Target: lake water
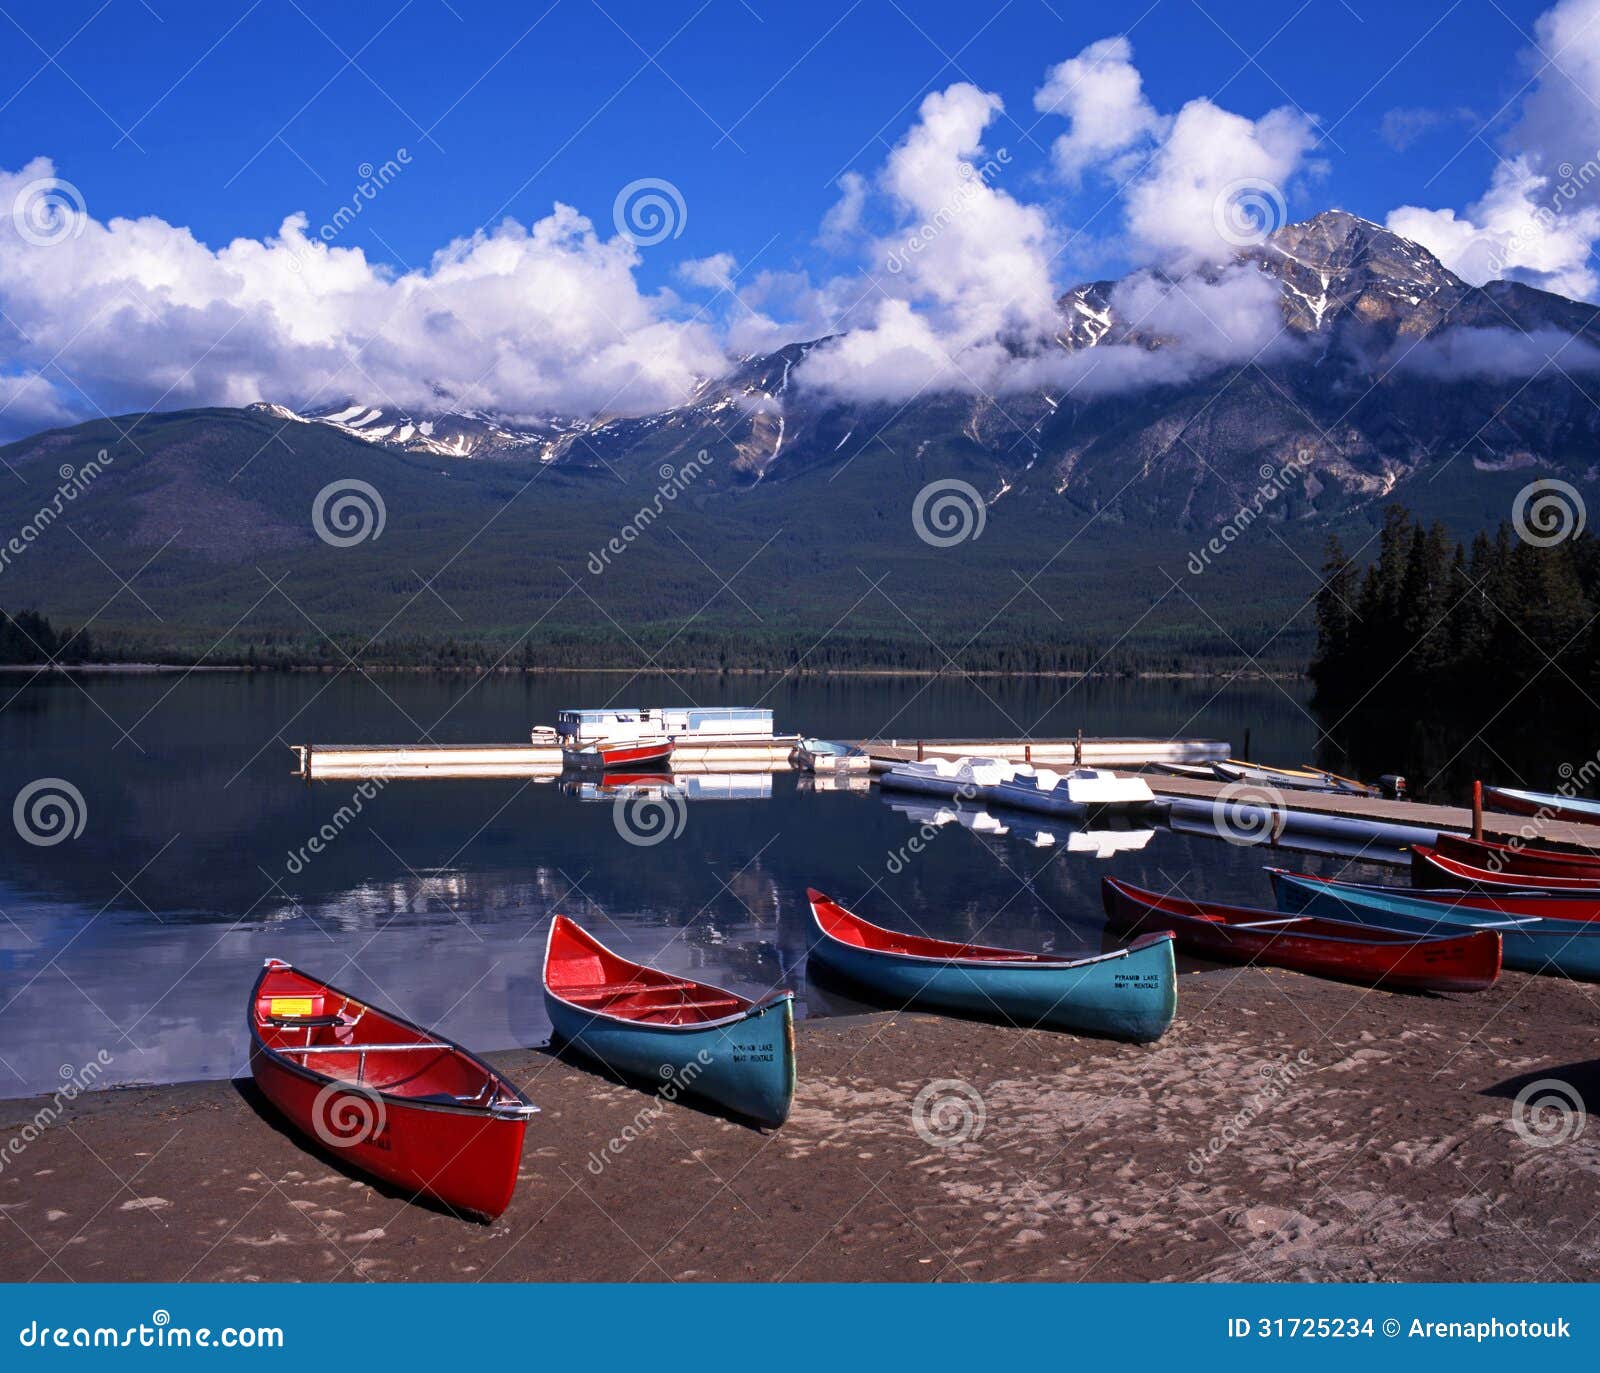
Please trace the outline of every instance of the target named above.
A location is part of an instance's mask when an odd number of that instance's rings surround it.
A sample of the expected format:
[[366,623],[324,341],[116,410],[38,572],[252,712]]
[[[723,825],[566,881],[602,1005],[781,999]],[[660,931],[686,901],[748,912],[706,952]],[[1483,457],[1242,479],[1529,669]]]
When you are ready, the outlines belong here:
[[[609,797],[593,802],[554,782],[525,779],[392,781],[373,792],[319,855],[306,844],[358,795],[357,782],[305,784],[291,776],[290,743],[519,741],[567,705],[767,704],[781,730],[837,737],[1145,735],[1241,739],[1249,727],[1257,756],[1291,764],[1310,757],[1317,736],[1300,687],[1270,683],[996,680],[849,678],[797,683],[750,677],[502,676],[200,673],[0,679],[0,1015],[0,1098],[43,1092],[103,1051],[112,1059],[103,1082],[134,1083],[226,1077],[246,1072],[245,999],[264,957],[279,956],[480,1050],[541,1043],[548,1035],[539,977],[547,917],[564,911],[628,955],[753,995],[787,984],[808,1016],[862,1008],[807,981],[808,886],[817,886],[882,925],[1060,952],[1101,948],[1101,875],[1270,906],[1261,851],[1157,829],[1135,849],[1099,858],[1065,828],[998,813],[989,829],[934,826],[920,853],[907,848],[928,816],[878,792],[815,792],[796,774],[700,780],[677,837],[643,848],[623,838]],[[67,781],[83,796],[81,832],[49,846],[25,842],[10,815],[17,797],[45,778]],[[1332,872],[1342,862],[1304,857],[1301,866]]]

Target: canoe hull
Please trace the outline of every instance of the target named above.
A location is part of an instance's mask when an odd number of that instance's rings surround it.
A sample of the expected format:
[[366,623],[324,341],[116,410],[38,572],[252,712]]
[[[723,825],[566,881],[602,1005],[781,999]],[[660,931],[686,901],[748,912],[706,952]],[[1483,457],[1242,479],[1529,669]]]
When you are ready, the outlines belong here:
[[1568,821],[1584,824],[1600,824],[1600,803],[1583,798],[1567,798],[1559,795],[1485,786],[1482,793],[1485,804],[1499,810],[1518,815]]
[[1394,930],[1431,934],[1455,930],[1496,929],[1501,934],[1503,967],[1534,973],[1562,973],[1575,979],[1600,981],[1600,924],[1540,918],[1536,923],[1516,923],[1516,918],[1493,910],[1451,904],[1446,900],[1395,893],[1349,884],[1330,883],[1268,868],[1278,908],[1287,913],[1306,913]]
[[[1102,879],[1102,898],[1110,927],[1125,935],[1167,929],[1175,934],[1178,947],[1186,953],[1215,962],[1259,964],[1384,989],[1441,992],[1477,992],[1492,986],[1498,977],[1502,958],[1499,938],[1492,931],[1448,933],[1443,937],[1418,937],[1415,941],[1395,942],[1361,938],[1366,926],[1341,921],[1342,933],[1305,934],[1283,926],[1254,929],[1197,917],[1188,917],[1142,902],[1137,894],[1108,879]],[[1272,920],[1271,912],[1219,907],[1246,919]]]
[[1577,897],[1591,897],[1600,903],[1600,872],[1581,869],[1562,873],[1537,874],[1479,866],[1471,862],[1441,854],[1427,846],[1413,846],[1411,853],[1411,872],[1414,885],[1421,888],[1444,886],[1465,889],[1496,889],[1557,891]]
[[424,1196],[453,1210],[491,1220],[505,1211],[514,1194],[527,1121],[491,1116],[482,1112],[397,1100],[300,1070],[255,1042],[251,1051],[251,1073],[262,1094],[301,1134],[343,1162],[413,1196]]
[[982,966],[922,960],[861,948],[824,937],[809,955],[844,977],[899,1004],[1010,1021],[1015,1024],[1101,1035],[1138,1042],[1153,1042],[1167,1030],[1176,1012],[1176,971],[1171,939],[1163,939],[1115,958],[1075,967],[1027,966]]
[[1545,877],[1579,877],[1592,874],[1592,884],[1600,887],[1600,856],[1568,853],[1441,833],[1433,847],[1441,855],[1496,873],[1519,874],[1526,879]]
[[760,1124],[776,1127],[786,1120],[792,1104],[796,1077],[793,1023],[793,994],[786,993],[731,1020],[702,1025],[674,1026],[629,1022],[582,1009],[546,991],[545,1002],[555,1035],[564,1045],[624,1077],[650,1085],[663,1095],[696,1099]]

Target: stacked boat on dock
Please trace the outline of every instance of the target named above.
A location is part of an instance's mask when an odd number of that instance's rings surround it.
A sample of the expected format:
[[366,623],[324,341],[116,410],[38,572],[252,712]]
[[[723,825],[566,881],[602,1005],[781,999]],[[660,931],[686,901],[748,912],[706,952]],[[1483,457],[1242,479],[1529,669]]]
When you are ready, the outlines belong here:
[[559,743],[565,765],[581,769],[647,769],[667,767],[680,749],[700,756],[713,753],[720,761],[735,762],[747,753],[753,760],[769,760],[776,741],[771,710],[725,707],[673,709],[641,708],[571,709],[558,712],[556,726],[535,731],[536,742],[542,735]]
[[1377,784],[1369,784],[1322,769],[1279,767],[1230,758],[1197,765],[1159,761],[1150,765],[1162,773],[1192,780],[1211,781],[1270,788],[1277,791],[1305,791],[1355,796],[1403,799],[1407,791],[1406,778],[1393,774],[1384,776]]
[[880,776],[880,785],[886,789],[952,797],[1046,814],[1080,817],[1094,813],[1152,814],[1163,807],[1143,778],[1117,773],[1109,769],[1075,768],[1064,773],[988,757],[957,757],[904,762],[892,766]]

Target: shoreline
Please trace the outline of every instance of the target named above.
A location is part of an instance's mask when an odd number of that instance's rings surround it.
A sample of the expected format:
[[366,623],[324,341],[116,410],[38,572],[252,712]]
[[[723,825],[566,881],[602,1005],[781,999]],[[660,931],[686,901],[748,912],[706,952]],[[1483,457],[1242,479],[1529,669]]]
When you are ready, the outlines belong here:
[[[1217,969],[1181,975],[1178,1020],[1157,1045],[1137,1046],[904,1012],[805,1020],[796,1025],[801,1079],[791,1119],[769,1134],[651,1096],[534,1048],[486,1055],[542,1107],[529,1126],[516,1198],[494,1225],[473,1224],[406,1201],[306,1147],[244,1083],[226,1081],[89,1092],[0,1163],[0,1207],[18,1229],[0,1257],[1,1280],[877,1281],[1581,1281],[1600,1263],[1600,1227],[1588,1225],[1600,1163],[1600,1130],[1532,1141],[1518,1126],[1517,1092],[1552,1078],[1600,1108],[1596,987],[1514,973],[1478,996],[1428,997],[1381,993],[1265,969]],[[41,1108],[41,1099],[0,1102],[0,1140],[15,1140]]]

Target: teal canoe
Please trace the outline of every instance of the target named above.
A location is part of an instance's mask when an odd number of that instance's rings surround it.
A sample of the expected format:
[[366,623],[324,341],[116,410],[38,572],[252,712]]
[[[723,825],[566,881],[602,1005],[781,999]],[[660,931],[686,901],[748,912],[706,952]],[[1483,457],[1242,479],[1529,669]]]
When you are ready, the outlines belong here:
[[1571,920],[1527,914],[1527,897],[1508,894],[1506,910],[1497,909],[1494,896],[1442,889],[1423,895],[1410,889],[1334,881],[1268,867],[1279,910],[1359,922],[1379,928],[1432,934],[1463,929],[1490,929],[1501,933],[1503,967],[1527,972],[1561,974],[1581,980],[1600,980],[1600,921]]
[[789,1114],[796,1080],[792,991],[780,991],[756,1003],[729,991],[637,964],[610,950],[568,918],[557,915],[551,923],[544,970],[545,1003],[557,1041],[625,1078],[647,1083],[663,1097],[710,1104],[736,1116],[765,1126],[780,1126]]
[[844,977],[899,1004],[984,1017],[1013,1024],[1089,1033],[1139,1042],[1155,1041],[1166,1031],[1176,1012],[1176,976],[1172,934],[1154,933],[1114,952],[1072,960],[1053,959],[1049,955],[903,935],[872,925],[813,888],[808,895],[819,936],[809,955]]

